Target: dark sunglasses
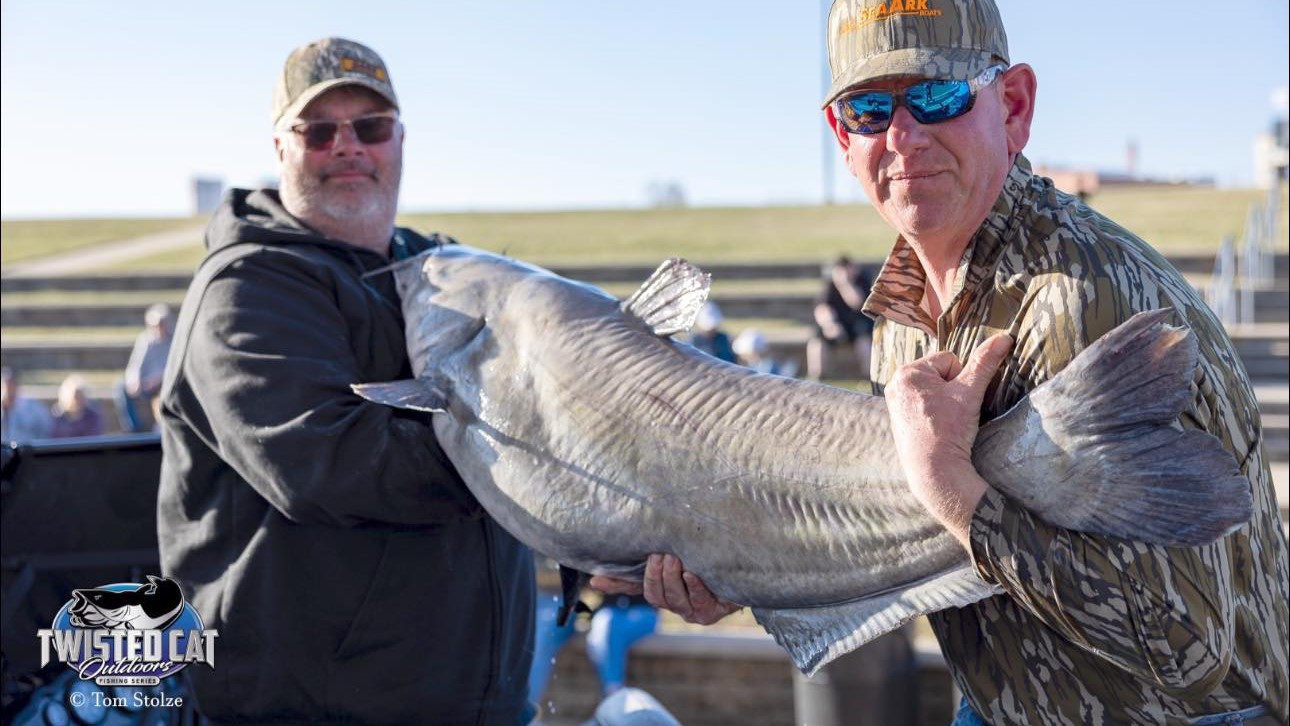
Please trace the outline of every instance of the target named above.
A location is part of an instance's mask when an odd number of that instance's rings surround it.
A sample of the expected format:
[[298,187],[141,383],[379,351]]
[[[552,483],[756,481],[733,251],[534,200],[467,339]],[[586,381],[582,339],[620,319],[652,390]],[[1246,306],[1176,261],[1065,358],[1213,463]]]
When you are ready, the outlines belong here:
[[861,90],[838,98],[834,103],[835,116],[847,132],[859,134],[876,134],[888,130],[897,106],[903,105],[920,124],[934,124],[950,120],[966,114],[973,107],[977,92],[993,83],[1006,68],[1002,65],[993,65],[971,80],[929,80],[914,84],[900,91]]
[[310,151],[327,151],[333,146],[343,126],[351,126],[358,140],[365,145],[372,145],[387,142],[392,138],[398,119],[391,115],[369,115],[350,120],[336,121],[303,121],[288,127],[302,137],[305,147]]

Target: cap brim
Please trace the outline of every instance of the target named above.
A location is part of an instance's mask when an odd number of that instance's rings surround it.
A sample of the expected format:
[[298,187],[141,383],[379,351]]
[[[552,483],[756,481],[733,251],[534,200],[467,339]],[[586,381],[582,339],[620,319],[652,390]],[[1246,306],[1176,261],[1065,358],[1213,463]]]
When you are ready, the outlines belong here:
[[989,51],[960,48],[923,47],[894,50],[866,58],[845,69],[834,78],[822,106],[826,107],[845,91],[853,87],[891,77],[906,76],[953,80],[968,80],[978,75],[996,61],[995,55]]
[[390,103],[397,112],[399,107],[396,99],[390,95],[388,88],[374,81],[370,81],[361,77],[342,77],[318,83],[306,90],[297,97],[294,102],[284,108],[281,114],[274,121],[275,128],[284,119],[297,117],[311,102],[324,93],[340,86],[353,85],[364,87],[372,91]]

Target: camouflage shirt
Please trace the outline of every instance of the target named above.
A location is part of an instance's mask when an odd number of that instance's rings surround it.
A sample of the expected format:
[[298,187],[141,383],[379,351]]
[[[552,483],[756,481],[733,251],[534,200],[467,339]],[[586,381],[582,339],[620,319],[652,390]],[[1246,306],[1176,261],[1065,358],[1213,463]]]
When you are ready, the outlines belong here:
[[1181,423],[1215,434],[1238,461],[1254,492],[1254,521],[1212,545],[1196,548],[1168,548],[1070,531],[1045,524],[994,490],[988,490],[975,512],[969,535],[978,574],[1007,592],[967,607],[935,613],[929,617],[956,681],[978,714],[993,723],[1188,723],[1188,718],[1267,703],[1284,722],[1287,711],[1287,546],[1264,453],[1258,404],[1231,341],[1195,291],[1165,259],[1141,240],[1033,174],[1020,156],[995,204],[959,262],[955,294],[937,321],[919,307],[926,277],[912,247],[898,238],[864,308],[876,318],[873,379],[881,388],[901,365],[934,351],[949,350],[964,360],[988,336],[1005,330],[1015,338],[1014,349],[987,391],[982,420],[993,419],[1058,371],[1091,342],[1140,311],[1172,306],[1198,338],[1201,359],[1193,383],[1193,397]]

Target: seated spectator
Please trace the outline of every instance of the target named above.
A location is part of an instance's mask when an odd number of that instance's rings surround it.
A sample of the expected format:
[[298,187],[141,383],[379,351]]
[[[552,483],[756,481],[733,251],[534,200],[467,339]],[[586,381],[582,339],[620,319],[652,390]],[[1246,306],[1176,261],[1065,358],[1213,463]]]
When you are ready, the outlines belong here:
[[2,369],[3,385],[0,401],[0,440],[20,442],[50,437],[53,421],[46,407],[39,402],[22,396],[19,392],[19,376],[15,370],[7,366]]
[[147,309],[145,316],[145,329],[137,338],[122,380],[118,385],[115,392],[116,402],[122,430],[127,433],[150,431],[156,423],[153,413],[154,400],[159,393],[173,334],[173,320],[169,306],[162,304],[154,304]]
[[814,308],[815,330],[807,345],[807,378],[818,381],[824,373],[828,348],[847,345],[856,356],[860,377],[867,380],[870,374],[869,367],[873,322],[861,311],[872,284],[863,269],[845,256],[840,256],[830,267],[823,280],[823,286]]
[[768,356],[768,343],[765,335],[759,330],[750,328],[743,331],[734,340],[732,347],[738,363],[762,373],[777,375],[791,375],[780,363]]
[[86,392],[86,382],[82,376],[74,374],[64,379],[59,389],[57,402],[53,411],[52,438],[65,438],[103,435],[104,429],[102,417],[94,404],[88,400]]
[[724,319],[719,307],[714,302],[707,302],[700,310],[696,318],[690,341],[691,345],[721,360],[729,362],[736,362],[729,335],[720,328]]

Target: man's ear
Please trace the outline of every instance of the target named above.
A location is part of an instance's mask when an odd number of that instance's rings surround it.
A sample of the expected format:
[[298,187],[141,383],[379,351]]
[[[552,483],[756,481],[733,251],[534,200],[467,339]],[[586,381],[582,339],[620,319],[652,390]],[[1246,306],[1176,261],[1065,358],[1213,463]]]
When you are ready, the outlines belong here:
[[1032,68],[1025,63],[1010,67],[1004,74],[1001,81],[1001,95],[1005,116],[1004,120],[1008,144],[1008,151],[1011,156],[1017,156],[1028,142],[1035,104],[1037,85],[1036,77]]
[[849,151],[850,143],[850,135],[841,125],[838,121],[835,115],[833,105],[829,104],[825,109],[826,119],[832,130],[844,154]]
[[283,161],[284,150],[282,138],[281,134],[274,132],[273,141],[275,153],[279,162]]

